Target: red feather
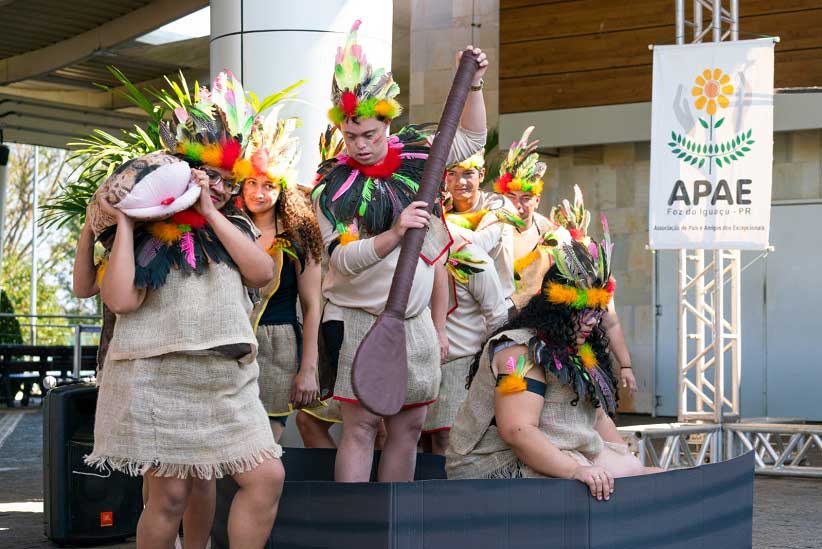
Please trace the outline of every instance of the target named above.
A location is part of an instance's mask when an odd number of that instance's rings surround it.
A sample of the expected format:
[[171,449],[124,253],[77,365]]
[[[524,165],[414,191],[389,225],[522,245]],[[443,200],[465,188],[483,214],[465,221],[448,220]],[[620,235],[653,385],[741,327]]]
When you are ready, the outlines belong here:
[[389,177],[395,173],[402,163],[402,159],[400,155],[402,150],[402,146],[393,146],[389,145],[387,153],[384,159],[377,163],[372,165],[365,165],[361,164],[350,157],[346,159],[346,164],[353,169],[357,169],[367,177],[371,177],[385,179]]
[[606,286],[606,291],[612,294],[614,293],[616,288],[616,284],[615,279],[611,278],[610,278]]
[[242,153],[242,147],[240,142],[231,138],[230,140],[226,141],[221,144],[222,150],[221,165],[220,167],[227,170],[232,170],[235,163]]
[[341,96],[341,107],[346,116],[350,118],[354,117],[356,113],[357,103],[357,97],[353,92],[349,91],[344,91]]
[[204,227],[207,223],[205,218],[191,208],[177,213],[171,217],[171,221],[179,225],[187,225],[194,229],[198,229]]
[[507,193],[508,189],[507,184],[512,181],[513,177],[511,173],[506,172],[498,178],[497,183],[502,193]]

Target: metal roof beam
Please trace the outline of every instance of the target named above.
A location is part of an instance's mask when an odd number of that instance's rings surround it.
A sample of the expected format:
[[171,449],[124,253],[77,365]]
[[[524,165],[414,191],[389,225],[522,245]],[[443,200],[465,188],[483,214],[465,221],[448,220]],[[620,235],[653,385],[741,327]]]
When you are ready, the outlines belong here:
[[15,82],[42,75],[83,60],[99,50],[109,48],[147,33],[169,22],[189,14],[207,5],[209,0],[155,0],[154,2],[91,30],[50,46],[20,54],[0,61],[0,85]]

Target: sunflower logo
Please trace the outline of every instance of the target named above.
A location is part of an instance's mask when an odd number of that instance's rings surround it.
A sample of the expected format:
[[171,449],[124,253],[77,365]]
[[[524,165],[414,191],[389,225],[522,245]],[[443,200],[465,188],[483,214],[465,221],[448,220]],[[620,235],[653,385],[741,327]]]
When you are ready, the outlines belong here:
[[715,115],[717,111],[717,106],[724,109],[729,105],[729,100],[726,96],[734,93],[734,87],[730,82],[731,79],[729,75],[723,73],[721,69],[717,68],[712,71],[709,69],[705,69],[702,74],[696,77],[695,82],[696,86],[692,87],[692,96],[696,97],[695,106],[697,110],[705,109],[706,113],[711,116]]
[[721,109],[726,109],[730,103],[728,97],[736,91],[731,82],[731,77],[719,68],[707,68],[695,78],[691,93],[694,98],[694,107],[699,111],[703,111],[708,115],[709,121],[699,116],[698,121],[708,132],[707,142],[703,142],[689,135],[672,132],[668,145],[675,156],[683,162],[701,170],[706,167],[710,175],[714,167],[724,167],[743,158],[750,153],[755,142],[751,130],[742,131],[728,139],[717,141],[715,131],[723,125],[725,118],[720,116],[715,122],[714,117]]

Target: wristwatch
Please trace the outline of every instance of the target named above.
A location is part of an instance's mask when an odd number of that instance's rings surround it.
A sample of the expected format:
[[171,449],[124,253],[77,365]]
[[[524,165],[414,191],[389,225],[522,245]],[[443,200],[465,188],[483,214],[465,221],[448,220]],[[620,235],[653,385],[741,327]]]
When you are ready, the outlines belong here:
[[473,92],[480,91],[483,89],[484,85],[484,79],[481,79],[479,85],[474,85],[470,86],[470,90]]

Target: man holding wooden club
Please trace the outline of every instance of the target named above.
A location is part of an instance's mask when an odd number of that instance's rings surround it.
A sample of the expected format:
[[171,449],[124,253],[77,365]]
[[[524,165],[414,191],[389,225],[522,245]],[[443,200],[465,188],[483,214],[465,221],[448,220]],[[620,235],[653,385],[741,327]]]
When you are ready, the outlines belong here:
[[[389,137],[389,125],[402,109],[394,99],[400,87],[381,69],[373,71],[355,37],[360,21],[355,23],[344,47],[338,49],[332,91],[333,106],[328,117],[341,129],[347,152],[320,164],[316,185],[312,198],[329,258],[329,269],[322,288],[327,301],[322,328],[327,346],[340,346],[334,398],[342,403],[343,428],[334,475],[339,482],[369,481],[375,438],[381,417],[360,404],[351,384],[351,366],[360,343],[385,308],[403,237],[409,229],[427,229],[407,302],[404,324],[408,375],[405,402],[398,413],[384,416],[387,438],[378,469],[378,481],[411,481],[414,474],[416,447],[428,405],[436,400],[440,379],[440,358],[448,352],[445,319],[447,304],[447,274],[443,265],[451,240],[437,205],[429,215],[424,202],[414,201],[430,148],[433,127],[407,126]],[[482,78],[489,64],[481,50],[470,48],[477,59],[477,67],[456,135],[450,148],[449,163],[467,158],[483,147],[486,135],[485,107],[482,92]],[[402,355],[379,357],[387,363]]]

